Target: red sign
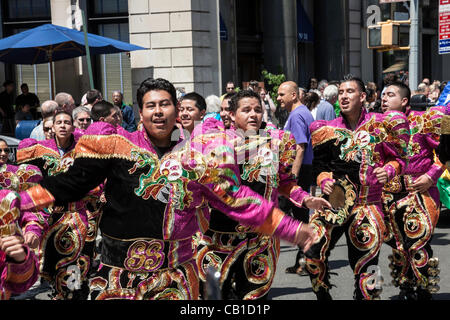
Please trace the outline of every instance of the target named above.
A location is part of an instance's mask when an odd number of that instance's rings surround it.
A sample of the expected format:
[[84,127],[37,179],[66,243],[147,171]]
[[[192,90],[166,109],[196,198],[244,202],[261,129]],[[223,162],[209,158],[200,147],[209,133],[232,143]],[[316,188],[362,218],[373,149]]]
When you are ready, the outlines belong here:
[[450,53],[450,0],[440,0],[439,11],[439,53],[441,54],[446,53]]

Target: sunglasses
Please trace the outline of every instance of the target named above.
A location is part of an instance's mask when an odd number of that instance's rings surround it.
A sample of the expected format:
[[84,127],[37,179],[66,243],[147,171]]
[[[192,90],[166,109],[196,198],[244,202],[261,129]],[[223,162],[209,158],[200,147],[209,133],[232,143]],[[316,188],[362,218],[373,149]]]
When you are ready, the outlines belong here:
[[47,132],[51,130],[53,128],[49,127],[44,127],[43,130],[45,132]]
[[10,153],[10,149],[8,148],[0,148],[0,152]]
[[78,121],[83,122],[90,122],[91,120],[91,118],[78,118]]

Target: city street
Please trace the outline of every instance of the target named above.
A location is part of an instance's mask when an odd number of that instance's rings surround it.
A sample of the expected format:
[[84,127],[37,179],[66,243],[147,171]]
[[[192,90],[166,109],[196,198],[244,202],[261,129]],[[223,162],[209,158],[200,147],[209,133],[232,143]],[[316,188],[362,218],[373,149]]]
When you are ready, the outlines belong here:
[[[316,300],[315,296],[311,289],[309,277],[285,273],[285,269],[293,264],[296,253],[296,249],[285,242],[282,242],[279,262],[273,285],[269,295],[269,300]],[[435,254],[439,259],[441,272],[440,291],[434,295],[434,300],[450,300],[450,211],[447,210],[442,212],[432,241]],[[330,266],[332,270],[331,283],[337,287],[332,287],[331,294],[334,300],[352,300],[353,290],[353,275],[347,259],[347,249],[344,235],[339,241],[330,256]],[[391,284],[392,279],[388,265],[388,255],[392,253],[389,246],[383,245],[381,251],[379,264],[384,281],[383,291],[381,297],[382,300],[394,300],[398,299],[398,289]],[[49,300],[48,295],[49,291],[35,290],[36,284],[33,289],[19,297],[19,299],[43,300]]]

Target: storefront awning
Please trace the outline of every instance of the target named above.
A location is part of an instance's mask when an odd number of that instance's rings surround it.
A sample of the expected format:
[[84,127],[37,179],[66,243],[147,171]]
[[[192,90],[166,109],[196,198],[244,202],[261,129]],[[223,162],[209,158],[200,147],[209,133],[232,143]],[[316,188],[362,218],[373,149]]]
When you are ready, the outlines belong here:
[[297,38],[298,42],[313,42],[314,40],[314,32],[313,27],[302,5],[300,0],[297,0]]
[[406,70],[407,65],[406,61],[397,61],[397,62],[390,66],[386,69],[382,72],[384,73],[387,73],[399,71]]

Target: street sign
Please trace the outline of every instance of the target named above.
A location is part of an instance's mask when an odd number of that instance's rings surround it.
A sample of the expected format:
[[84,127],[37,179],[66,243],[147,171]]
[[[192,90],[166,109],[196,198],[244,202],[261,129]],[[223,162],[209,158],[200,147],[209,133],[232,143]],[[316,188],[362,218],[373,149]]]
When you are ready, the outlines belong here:
[[450,0],[440,0],[439,7],[439,54],[445,54],[450,53]]

